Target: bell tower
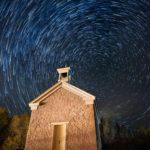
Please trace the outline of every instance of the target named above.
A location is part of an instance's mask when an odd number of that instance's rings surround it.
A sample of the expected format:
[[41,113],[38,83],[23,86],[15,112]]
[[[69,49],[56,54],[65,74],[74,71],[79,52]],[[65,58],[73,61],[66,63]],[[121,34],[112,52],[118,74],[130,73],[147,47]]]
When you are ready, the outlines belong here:
[[59,74],[59,78],[58,81],[63,81],[67,82],[71,80],[71,76],[69,72],[71,71],[70,68],[71,67],[67,67],[63,68],[58,68],[57,70]]

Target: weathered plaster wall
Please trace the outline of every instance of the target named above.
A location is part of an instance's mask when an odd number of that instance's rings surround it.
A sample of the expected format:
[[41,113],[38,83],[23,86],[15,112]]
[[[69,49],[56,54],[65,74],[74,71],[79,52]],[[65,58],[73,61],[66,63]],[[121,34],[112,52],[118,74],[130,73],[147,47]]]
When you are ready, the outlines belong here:
[[78,96],[70,92],[65,89],[61,88],[55,92],[41,103],[37,110],[32,111],[29,128],[27,136],[25,150],[52,150],[52,148],[53,125],[51,125],[51,123],[56,122],[69,122],[67,125],[66,149],[67,150],[97,150],[96,137],[96,133],[94,116],[94,112],[93,105],[86,105],[84,101]]

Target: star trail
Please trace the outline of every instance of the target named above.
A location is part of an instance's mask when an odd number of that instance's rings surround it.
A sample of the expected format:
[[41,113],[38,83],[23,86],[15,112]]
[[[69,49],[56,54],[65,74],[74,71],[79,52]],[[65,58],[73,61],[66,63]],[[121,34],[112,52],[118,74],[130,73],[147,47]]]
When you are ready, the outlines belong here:
[[96,96],[101,115],[107,116],[124,124],[144,124],[149,123],[150,117],[150,0],[71,0],[66,1],[58,0],[1,0],[0,3],[0,107],[7,107],[9,115],[25,112],[29,112],[28,102],[29,102],[57,82],[58,76],[56,69],[61,67],[70,66],[72,70],[72,84],[93,94]]

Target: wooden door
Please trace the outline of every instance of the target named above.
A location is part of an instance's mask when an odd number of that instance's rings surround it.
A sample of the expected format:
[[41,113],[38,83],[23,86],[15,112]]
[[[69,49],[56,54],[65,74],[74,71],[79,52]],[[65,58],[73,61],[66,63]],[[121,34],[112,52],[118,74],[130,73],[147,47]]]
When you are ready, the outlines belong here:
[[63,125],[54,125],[53,140],[52,146],[52,150],[65,150],[66,140],[66,124],[61,124]]

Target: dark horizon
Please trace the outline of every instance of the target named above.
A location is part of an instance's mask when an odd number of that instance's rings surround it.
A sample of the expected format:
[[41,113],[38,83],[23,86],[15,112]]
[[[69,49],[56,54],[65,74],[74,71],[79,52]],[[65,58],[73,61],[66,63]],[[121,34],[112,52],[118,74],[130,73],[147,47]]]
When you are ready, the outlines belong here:
[[42,1],[38,0],[19,1],[15,0],[9,1],[7,0],[0,1],[0,86],[0,107],[7,107],[9,115],[19,114],[23,112],[29,112],[28,103],[57,82],[58,76],[56,69],[66,65],[71,67],[72,71],[72,77],[71,84],[76,86],[96,96],[101,116],[105,116],[122,124],[135,126],[138,125],[146,125],[150,123],[150,46],[150,4],[149,0],[135,0],[131,1],[115,0],[88,0],[90,1],[80,0],[77,1],[69,0],[65,2],[58,0],[51,2],[47,0]]

